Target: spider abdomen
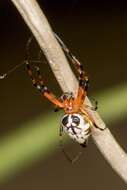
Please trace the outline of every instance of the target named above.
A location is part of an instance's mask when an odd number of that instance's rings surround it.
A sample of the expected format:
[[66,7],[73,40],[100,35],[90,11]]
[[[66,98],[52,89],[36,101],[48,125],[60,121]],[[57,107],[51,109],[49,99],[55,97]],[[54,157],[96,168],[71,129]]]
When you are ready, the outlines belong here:
[[91,134],[90,123],[86,121],[82,115],[80,114],[74,113],[76,114],[67,114],[63,116],[61,123],[62,123],[63,131],[71,137],[69,138],[71,138],[76,141],[80,144],[84,144],[88,139],[88,138],[90,135]]

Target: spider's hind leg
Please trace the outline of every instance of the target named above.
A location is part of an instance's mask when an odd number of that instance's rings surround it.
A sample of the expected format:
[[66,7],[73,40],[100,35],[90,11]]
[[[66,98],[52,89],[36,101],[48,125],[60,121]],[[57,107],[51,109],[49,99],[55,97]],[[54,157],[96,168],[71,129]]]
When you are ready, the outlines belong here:
[[95,128],[99,129],[99,130],[103,131],[108,127],[103,128],[99,127],[95,122],[93,124]]
[[93,101],[94,99],[94,105],[89,106],[91,105],[85,105],[85,107],[93,111],[96,111],[98,108],[98,100],[97,102],[94,98]]

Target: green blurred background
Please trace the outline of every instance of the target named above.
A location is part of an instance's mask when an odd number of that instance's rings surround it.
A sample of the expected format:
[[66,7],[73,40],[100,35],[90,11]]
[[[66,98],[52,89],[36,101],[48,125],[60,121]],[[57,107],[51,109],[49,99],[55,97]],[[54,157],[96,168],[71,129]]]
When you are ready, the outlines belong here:
[[[61,113],[54,113],[52,105],[45,99],[40,97],[37,91],[32,86],[23,66],[5,80],[0,81],[0,175],[0,190],[41,189],[71,189],[75,190],[80,189],[111,189],[116,190],[121,188],[123,190],[127,188],[124,183],[110,167],[99,152],[91,139],[90,139],[88,148],[84,152],[83,156],[75,164],[71,165],[65,158],[59,147],[59,122]],[[98,99],[99,103],[99,111],[101,115],[122,147],[126,150],[127,142],[127,123],[126,119],[127,111],[127,102],[126,98],[127,86],[127,6],[123,1],[118,2],[114,1],[104,1],[98,2],[92,1],[72,0],[60,1],[40,0],[39,2],[45,13],[54,31],[58,34],[71,50],[84,65],[89,74],[90,82],[89,96]],[[22,61],[25,54],[25,46],[30,34],[29,30],[15,8],[10,1],[0,1],[0,21],[1,25],[0,34],[0,56],[1,60],[0,67],[0,73],[3,73]],[[45,80],[49,87],[59,96],[61,92],[57,83],[52,74],[48,65],[44,60],[40,66]],[[70,143],[64,146],[71,155],[77,154],[79,149],[78,145],[74,143]],[[36,48],[31,50],[32,57],[36,53]]]

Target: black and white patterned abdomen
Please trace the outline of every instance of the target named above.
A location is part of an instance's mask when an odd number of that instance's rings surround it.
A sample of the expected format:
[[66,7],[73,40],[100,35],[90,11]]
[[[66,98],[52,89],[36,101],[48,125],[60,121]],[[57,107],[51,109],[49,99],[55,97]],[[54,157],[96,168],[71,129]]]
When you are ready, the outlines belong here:
[[87,140],[91,133],[90,126],[90,124],[84,120],[84,117],[80,114],[74,113],[76,114],[67,114],[63,116],[61,123],[62,123],[63,131],[68,134],[71,138],[81,144],[84,144]]

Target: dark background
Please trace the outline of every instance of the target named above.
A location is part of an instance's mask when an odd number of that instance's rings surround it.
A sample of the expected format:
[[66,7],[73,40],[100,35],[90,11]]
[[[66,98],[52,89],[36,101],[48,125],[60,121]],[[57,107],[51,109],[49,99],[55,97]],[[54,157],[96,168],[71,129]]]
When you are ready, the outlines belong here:
[[[62,1],[40,0],[39,2],[53,29],[63,40],[77,57],[83,62],[89,73],[91,82],[90,90],[90,94],[103,91],[107,89],[127,82],[127,8],[127,3],[120,1],[86,1],[80,0]],[[79,189],[111,189],[116,190],[121,188],[122,190],[126,189],[126,186],[122,180],[114,173],[110,167],[100,154],[93,142],[90,142],[88,147],[84,155],[76,164],[72,165],[66,161],[62,153],[57,151],[51,157],[44,161],[40,160],[20,173],[1,185],[1,190],[32,189],[30,190],[39,189],[67,189],[69,188],[74,190]],[[6,80],[0,82],[0,103],[1,107],[0,112],[0,136],[2,137],[7,135],[13,131],[21,124],[42,113],[52,109],[52,106],[44,99],[42,100],[33,88],[25,72],[23,67],[21,67]],[[1,25],[0,34],[0,61],[0,73],[4,73],[15,65],[19,63],[24,59],[26,43],[30,35],[30,32],[23,20],[11,2],[11,1],[0,1],[0,21]],[[126,142],[126,129],[120,130],[120,126],[126,126],[126,121],[121,121],[110,126],[113,133],[119,140],[121,144]],[[48,79],[48,86],[57,93],[60,91],[52,74],[46,63],[45,68],[43,67],[42,71],[45,78]],[[74,149],[74,146],[68,145],[68,149]]]

